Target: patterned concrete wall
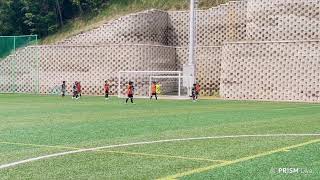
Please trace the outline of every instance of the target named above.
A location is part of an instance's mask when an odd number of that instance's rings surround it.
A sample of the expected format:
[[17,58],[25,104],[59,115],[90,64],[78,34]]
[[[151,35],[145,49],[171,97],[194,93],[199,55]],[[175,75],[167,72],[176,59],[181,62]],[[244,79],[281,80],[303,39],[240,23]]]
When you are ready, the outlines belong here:
[[[221,47],[217,46],[210,46],[204,47],[198,47],[196,52],[197,60],[196,58],[197,64],[196,62],[197,74],[197,81],[201,86],[201,94],[203,95],[210,96],[217,93],[219,90],[221,70]],[[176,49],[176,53],[177,65],[179,71],[183,71],[183,64],[186,64],[188,59],[188,49],[185,47],[181,47]]]
[[[246,35],[246,11],[247,3],[244,1],[234,1],[225,5],[221,5],[207,10],[198,11],[197,18],[197,46],[217,46],[221,44],[226,41],[240,41],[245,39]],[[177,12],[173,11],[169,13],[169,31],[168,29],[169,36],[168,41],[169,45],[176,46],[187,46],[189,41],[188,37],[189,35],[189,11],[179,11]]]
[[[176,52],[176,58],[175,62],[178,70],[182,70],[182,66],[187,60],[188,52],[186,46],[188,45],[189,15],[187,11],[177,11],[165,12],[154,10],[130,15],[110,22],[96,29],[68,39],[60,44],[67,44],[72,45],[88,43],[91,44],[98,44],[115,43],[126,44],[137,43],[160,44],[174,46],[178,46]],[[220,62],[221,48],[217,47],[208,47],[206,46],[221,45],[224,41],[239,40],[243,40],[245,37],[246,26],[245,22],[246,10],[246,1],[240,1],[236,2],[231,2],[227,5],[224,5],[198,12],[197,23],[197,42],[199,47],[197,49],[198,58],[197,62],[198,74],[198,80],[202,87],[202,95],[211,95],[215,93],[219,90]]]
[[23,93],[36,93],[38,90],[38,83],[39,83],[38,79],[39,55],[37,50],[32,48],[25,48],[21,49],[18,49],[16,53],[7,57],[6,59],[0,61],[0,92],[8,93],[12,92]]
[[[295,40],[320,39],[320,0],[243,0],[241,1],[232,1],[224,5],[222,5],[206,10],[198,11],[197,24],[197,42],[199,46],[215,46],[220,45],[224,42],[250,40],[258,41],[271,40]],[[189,16],[188,11],[174,11],[166,12],[155,10],[152,10],[129,15],[109,22],[98,28],[81,34],[68,39],[59,44],[77,45],[82,44],[106,44],[110,43],[125,44],[158,44],[174,46],[188,46]]]
[[222,74],[221,77],[221,96],[228,99],[248,99],[271,100],[286,100],[320,102],[320,41],[296,41],[294,42],[268,42],[246,43],[229,43],[223,46]]
[[320,0],[247,0],[248,2],[247,16],[248,22],[247,26],[248,40],[256,40],[261,41],[268,40],[295,40],[320,39]]
[[[154,10],[133,14],[108,22],[100,27],[90,31],[77,35],[59,43],[63,45],[102,44],[158,44],[174,46],[187,46],[189,33],[189,11],[173,11],[167,12]],[[245,37],[246,26],[245,22],[246,16],[246,9],[247,5],[246,1],[235,1],[211,9],[198,11],[197,22],[197,42],[199,46],[208,46],[221,45],[223,42],[228,41],[243,40]]]
[[[103,93],[104,80],[110,80],[112,85],[111,91],[114,95],[117,90],[118,80],[118,72],[130,70],[133,71],[145,70],[156,71],[176,71],[175,60],[175,50],[173,47],[142,45],[104,45],[102,46],[41,46],[40,49],[41,59],[40,74],[40,80],[41,84],[40,89],[40,93],[51,93],[56,90],[63,80],[67,81],[69,93],[71,90],[71,84],[75,81],[81,81],[83,88],[83,93],[94,95]],[[125,80],[123,83],[127,83]]]
[[0,61],[0,92],[6,92],[4,93],[11,92],[12,92],[14,87],[13,86],[14,79],[13,72],[13,68],[12,64],[14,59],[13,56],[9,56],[5,59]]
[[[107,23],[99,28],[68,39],[60,44],[74,45],[87,43],[92,44],[118,43],[125,44],[138,43],[161,44],[173,46],[178,46],[176,60],[178,70],[182,70],[182,66],[187,60],[188,52],[186,46],[188,45],[189,15],[187,11],[167,12],[152,10],[130,15]],[[221,48],[217,47],[206,47],[212,45],[220,45],[227,40],[241,40],[245,38],[246,32],[245,24],[246,8],[246,4],[244,0],[237,2],[232,2],[227,5],[224,5],[198,12],[197,23],[197,42],[200,47],[197,50],[198,58],[197,62],[199,71],[198,76],[198,80],[202,87],[202,94],[207,95],[211,95],[215,93],[219,90],[220,62]]]
[[131,14],[112,21],[108,22],[100,27],[90,31],[77,35],[59,43],[63,45],[69,45],[104,44],[158,44],[167,45],[167,36],[168,16],[167,12],[164,12],[156,10],[149,10],[151,11],[140,12],[142,13]]

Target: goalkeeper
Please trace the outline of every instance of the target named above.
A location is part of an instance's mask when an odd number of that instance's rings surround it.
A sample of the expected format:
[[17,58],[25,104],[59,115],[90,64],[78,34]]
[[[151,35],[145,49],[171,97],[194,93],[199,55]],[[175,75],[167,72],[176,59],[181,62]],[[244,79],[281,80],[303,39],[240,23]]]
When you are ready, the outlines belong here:
[[156,91],[157,95],[160,95],[161,93],[161,84],[158,82],[156,85]]

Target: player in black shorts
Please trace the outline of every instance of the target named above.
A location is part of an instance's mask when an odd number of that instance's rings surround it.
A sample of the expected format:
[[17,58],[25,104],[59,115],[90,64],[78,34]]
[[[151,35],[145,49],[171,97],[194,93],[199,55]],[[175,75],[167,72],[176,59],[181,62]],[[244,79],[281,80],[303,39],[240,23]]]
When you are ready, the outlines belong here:
[[191,92],[191,96],[193,100],[194,103],[196,100],[197,95],[196,88],[196,84],[193,84],[192,91]]
[[108,100],[109,98],[109,91],[110,87],[108,83],[108,81],[105,81],[104,89],[105,93],[105,99]]
[[78,97],[77,84],[77,82],[75,82],[72,87],[73,93],[72,99],[77,99]]
[[61,88],[62,97],[65,97],[66,93],[66,83],[67,82],[63,81]]
[[156,82],[153,82],[151,86],[151,92],[150,101],[154,95],[155,97],[156,101],[158,99],[157,95],[156,86],[157,85]]
[[127,96],[128,96],[126,100],[126,104],[130,98],[131,102],[132,104],[133,102],[133,95],[134,91],[133,82],[130,81],[127,89]]

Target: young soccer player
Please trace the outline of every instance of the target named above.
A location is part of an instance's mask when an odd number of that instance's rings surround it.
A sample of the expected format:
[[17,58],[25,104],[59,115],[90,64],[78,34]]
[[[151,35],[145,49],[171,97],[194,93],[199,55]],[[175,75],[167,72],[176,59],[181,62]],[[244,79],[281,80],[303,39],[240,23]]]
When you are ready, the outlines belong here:
[[78,94],[77,89],[77,82],[75,82],[72,87],[73,91],[73,95],[72,98],[73,99],[77,98]]
[[193,84],[193,86],[191,92],[192,93],[191,96],[193,100],[194,103],[196,100],[196,84]]
[[159,81],[156,85],[156,91],[157,95],[160,95],[161,93],[161,85]]
[[157,100],[157,93],[156,89],[157,91],[156,86],[157,83],[155,82],[153,82],[151,86],[151,92],[150,101],[154,95],[156,100]]
[[126,104],[130,98],[131,102],[132,104],[133,102],[133,95],[134,91],[133,82],[130,81],[127,89],[127,96],[128,96],[126,100]]
[[198,99],[200,92],[201,89],[199,83],[196,83],[195,92],[196,90],[196,99]]
[[61,87],[62,97],[65,97],[66,91],[66,83],[64,80]]
[[81,81],[77,82],[77,98],[80,98],[81,96],[81,92],[82,90],[80,82]]
[[109,91],[110,85],[109,87],[108,81],[105,81],[104,89],[105,91],[105,99],[108,100],[109,98]]

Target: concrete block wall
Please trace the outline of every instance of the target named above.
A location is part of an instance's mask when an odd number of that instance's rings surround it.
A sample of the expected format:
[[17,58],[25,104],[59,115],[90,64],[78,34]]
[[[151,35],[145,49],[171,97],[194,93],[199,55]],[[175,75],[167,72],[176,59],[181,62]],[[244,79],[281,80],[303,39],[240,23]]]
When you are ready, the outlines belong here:
[[13,82],[14,82],[13,69],[12,63],[14,63],[14,59],[13,56],[8,56],[7,58],[1,61],[0,62],[0,92],[2,92],[6,93],[11,92],[14,87],[12,86],[14,85]]
[[276,40],[297,40],[320,39],[320,0],[247,0],[247,36],[248,34],[247,40],[257,41]]
[[[69,38],[59,43],[61,45],[110,44],[159,44],[173,46],[188,46],[189,37],[189,11],[170,11],[168,12],[156,10],[150,10],[129,15],[106,23],[100,27]],[[220,45],[226,41],[244,40],[245,36],[246,26],[245,22],[246,16],[246,9],[247,5],[246,1],[232,1],[232,2],[206,10],[199,10],[197,18],[197,42],[199,46],[213,46]]]
[[18,51],[15,58],[16,62],[14,66],[16,75],[16,82],[17,86],[16,88],[16,92],[21,93],[26,93],[24,92],[32,93],[36,93],[38,89],[38,83],[40,83],[39,78],[39,73],[38,69],[40,66],[40,55],[38,49],[30,48],[23,48]]
[[[126,16],[113,21],[109,22],[98,28],[73,37],[59,43],[61,45],[98,44],[107,44],[111,43],[122,44],[161,44],[176,47],[176,59],[172,61],[176,64],[177,70],[182,70],[182,65],[187,61],[188,53],[187,49],[189,32],[189,11],[174,11],[166,12],[155,10],[151,10]],[[197,23],[197,45],[198,43],[197,53],[199,57],[197,61],[199,72],[198,81],[202,87],[202,95],[211,95],[219,91],[219,84],[221,48],[214,46],[222,45],[223,42],[231,40],[243,40],[245,37],[246,26],[245,22],[246,10],[246,1],[236,1],[206,10],[202,10],[198,12]]]
[[222,62],[221,85],[221,97],[228,99],[244,99],[267,100],[274,100],[320,102],[320,41],[295,41],[273,42],[255,42],[229,43],[225,44],[222,48],[223,57]]
[[[215,94],[218,93],[220,84],[221,66],[221,46],[203,46],[201,47],[197,47],[196,54],[197,60],[196,58],[197,78],[197,82],[200,84],[201,88],[201,94],[206,96],[210,96]],[[179,71],[183,71],[183,64],[187,64],[188,56],[188,48],[184,47],[181,47],[176,49],[176,56],[177,62],[176,60],[176,65]]]
[[[245,40],[246,34],[246,11],[247,5],[246,1],[231,1],[229,3],[212,8],[211,9],[198,11],[197,18],[197,46],[218,46],[227,41],[240,41]],[[176,46],[187,46],[189,41],[189,11],[173,11],[169,13],[169,31],[168,29],[169,36],[168,41],[169,45]]]
[[[199,82],[202,88],[201,94],[208,96],[218,93],[220,88],[221,56],[221,47],[224,41],[241,41],[246,39],[246,11],[247,5],[246,1],[234,1],[224,5],[219,6],[206,10],[198,11],[197,22],[197,46],[196,50],[197,58],[197,82]],[[182,70],[183,64],[187,64],[188,57],[189,25],[189,11],[179,11],[177,12],[173,11],[169,13],[168,45],[177,47],[176,54],[177,52],[177,64],[178,70]]]
[[319,93],[320,54],[319,50],[320,38],[320,0],[247,0],[246,41],[226,43],[222,46],[222,59],[220,89],[220,93],[223,98],[230,99],[245,99],[285,101],[297,101],[320,102]]
[[[187,56],[188,52],[186,46],[188,45],[189,15],[187,11],[178,11],[164,12],[156,10],[152,10],[125,16],[113,21],[109,22],[98,28],[73,37],[59,43],[59,45],[77,46],[86,44],[101,45],[113,43],[120,44],[158,44],[169,45],[173,47],[177,47],[176,52],[176,59],[172,59],[172,63],[176,63],[176,70],[182,70],[182,66],[187,60]],[[197,29],[198,34],[197,39],[198,46],[197,53],[199,57],[197,61],[198,67],[202,71],[199,72],[198,81],[201,85],[203,89],[201,93],[205,95],[211,95],[215,93],[219,90],[220,61],[219,60],[221,53],[221,48],[215,47],[206,47],[212,45],[220,45],[227,39],[240,40],[244,38],[245,34],[245,23],[243,23],[245,14],[246,2],[238,1],[206,10],[199,11],[197,21],[198,24]],[[144,63],[140,60],[137,64]],[[49,57],[55,55],[50,53]],[[142,68],[140,70],[148,70]]]
[[15,54],[9,56],[5,59],[0,61],[0,92],[7,93],[15,92],[18,93],[36,93],[38,89],[38,82],[39,84],[38,77],[39,58],[38,53],[34,48],[26,48],[18,49]]
[[150,10],[125,16],[106,23],[100,27],[87,32],[85,32],[67,39],[58,44],[65,45],[85,45],[90,44],[94,45],[105,44],[155,44],[167,45],[167,36],[168,16],[167,12],[156,10]]
[[[137,45],[126,45],[110,44],[108,45],[66,46],[41,46],[39,51],[41,55],[40,78],[40,92],[44,94],[48,94],[56,90],[63,80],[67,81],[68,85],[68,91],[71,92],[71,84],[76,81],[81,81],[83,88],[83,94],[98,95],[103,94],[103,87],[105,79],[111,81],[111,93],[116,94],[118,86],[118,71],[139,71],[143,70],[156,71],[176,71],[175,60],[175,48],[163,46]],[[126,84],[129,79],[121,81]]]

